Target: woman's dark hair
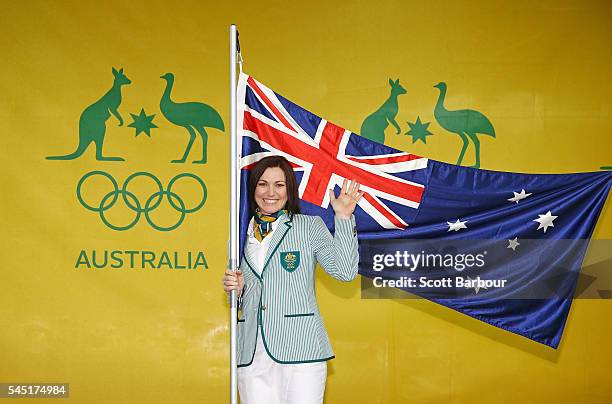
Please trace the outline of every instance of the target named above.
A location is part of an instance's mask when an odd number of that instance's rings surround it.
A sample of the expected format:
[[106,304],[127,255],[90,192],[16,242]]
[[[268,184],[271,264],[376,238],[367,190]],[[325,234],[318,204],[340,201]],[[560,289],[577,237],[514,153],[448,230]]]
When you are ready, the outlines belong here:
[[281,156],[269,156],[262,159],[251,169],[249,182],[248,197],[251,214],[254,214],[257,207],[254,197],[256,187],[261,177],[267,168],[274,167],[278,167],[284,172],[287,195],[287,201],[284,209],[288,210],[291,214],[295,214],[300,213],[299,202],[299,196],[297,182],[292,168],[288,160]]

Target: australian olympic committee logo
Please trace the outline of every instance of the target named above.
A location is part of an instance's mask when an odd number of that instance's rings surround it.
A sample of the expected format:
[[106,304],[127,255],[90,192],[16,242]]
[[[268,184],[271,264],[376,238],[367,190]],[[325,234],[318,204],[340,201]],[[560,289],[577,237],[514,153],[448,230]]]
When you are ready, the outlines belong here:
[[[172,231],[180,226],[188,213],[196,212],[204,206],[207,196],[207,191],[204,181],[193,173],[181,173],[172,178],[165,189],[159,179],[153,174],[146,172],[137,172],[128,176],[121,187],[113,176],[103,171],[96,170],[87,173],[79,180],[76,190],[77,199],[83,207],[91,211],[98,213],[103,223],[110,228],[117,231],[124,231],[130,229],[136,225],[143,214],[146,220],[151,227],[159,231]],[[97,203],[86,202],[83,193],[84,185],[97,176],[107,179],[112,186],[112,190],[102,196]],[[197,192],[201,194],[199,202],[192,207],[187,207],[182,197],[172,190],[176,183],[187,178],[193,179],[197,184]],[[174,210],[180,213],[178,220],[173,225],[163,226],[155,223],[150,213],[159,207],[165,199]],[[133,218],[127,225],[119,225],[111,223],[106,212],[113,208],[121,197],[125,206],[135,213]],[[157,190],[141,200],[132,192],[128,190],[129,183],[140,177],[147,178],[155,184]]]

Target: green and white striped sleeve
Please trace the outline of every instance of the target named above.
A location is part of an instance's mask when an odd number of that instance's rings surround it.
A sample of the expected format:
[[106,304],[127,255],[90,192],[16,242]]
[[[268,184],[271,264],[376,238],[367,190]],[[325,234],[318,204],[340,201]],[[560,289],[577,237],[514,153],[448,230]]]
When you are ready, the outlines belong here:
[[310,229],[310,238],[316,258],[326,272],[333,277],[342,281],[351,281],[356,277],[358,270],[358,263],[359,259],[358,250],[358,244],[355,223],[355,219],[352,214],[350,219],[343,219],[335,218],[335,233],[333,237],[322,220],[319,216],[314,217],[313,224]]

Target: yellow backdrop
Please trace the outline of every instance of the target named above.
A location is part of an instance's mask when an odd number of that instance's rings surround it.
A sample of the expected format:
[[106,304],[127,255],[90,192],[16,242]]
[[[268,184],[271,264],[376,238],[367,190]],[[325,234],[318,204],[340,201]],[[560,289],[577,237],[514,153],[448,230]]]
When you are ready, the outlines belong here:
[[[473,108],[485,114],[495,126],[496,138],[481,136],[481,166],[488,169],[535,173],[592,171],[612,164],[611,69],[612,8],[609,1],[452,1],[436,2],[379,0],[375,2],[323,1],[293,2],[236,2],[233,6],[204,1],[164,2],[155,1],[63,2],[34,1],[4,5],[0,30],[3,55],[0,106],[2,133],[1,219],[3,267],[0,271],[0,382],[68,382],[72,401],[82,403],[220,403],[228,400],[228,311],[220,280],[226,264],[228,213],[228,24],[238,24],[247,73],[320,116],[354,131],[389,95],[388,78],[398,79],[407,92],[399,97],[399,136],[390,125],[386,132],[387,145],[455,164],[461,140],[438,126],[432,112],[439,92],[432,86],[442,80],[448,84],[447,109]],[[602,403],[612,401],[609,367],[612,354],[612,305],[606,300],[579,300],[574,303],[560,348],[556,351],[424,300],[361,300],[359,282],[341,284],[321,275],[317,281],[318,298],[337,357],[330,363],[326,403]],[[143,214],[133,228],[119,232],[104,224],[99,214],[83,207],[76,195],[77,182],[94,169],[110,174],[121,187],[131,173],[153,173],[165,187],[179,173],[192,173],[203,180],[208,194],[204,205],[171,231],[156,231]],[[208,164],[193,164],[203,153],[199,135],[186,163],[169,163],[182,155],[189,138],[188,130],[170,122],[159,106],[166,83],[160,76],[170,71],[174,76],[173,100],[206,102],[220,114],[227,130],[208,129]],[[51,162],[46,156],[69,154],[77,147],[81,114],[112,87],[114,67],[132,82],[123,86],[119,111],[123,125],[112,115],[105,121],[104,154],[126,158],[124,162],[95,160],[94,144],[78,159]],[[83,186],[83,200],[94,205],[108,192],[110,183],[99,175]],[[193,179],[185,178],[173,188],[190,208],[198,203],[202,191]],[[122,250],[123,263],[88,269],[80,252],[89,257]],[[612,239],[612,210],[608,202],[593,237]],[[170,227],[180,215],[166,203],[151,214],[151,220]],[[405,134],[417,118],[430,124],[426,144]],[[127,224],[135,213],[126,208],[107,213],[109,222]],[[131,125],[142,110],[153,120],[148,135]],[[184,263],[200,254],[206,260],[193,268],[177,269],[174,254]],[[135,178],[132,189],[145,195],[152,178]],[[139,268],[146,251],[155,254],[154,265]],[[463,163],[470,166],[476,157],[470,148]],[[136,251],[134,270],[125,251]]]

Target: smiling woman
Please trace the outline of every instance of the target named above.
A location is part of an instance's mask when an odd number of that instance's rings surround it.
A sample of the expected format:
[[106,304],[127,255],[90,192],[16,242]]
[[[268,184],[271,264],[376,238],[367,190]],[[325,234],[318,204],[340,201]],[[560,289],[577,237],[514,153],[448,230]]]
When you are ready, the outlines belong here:
[[269,167],[262,175],[256,185],[254,195],[255,201],[261,213],[266,215],[270,215],[283,209],[287,201],[287,193],[285,175],[282,169],[278,167]]
[[343,281],[350,281],[356,277],[358,260],[357,241],[353,211],[362,194],[357,183],[344,180],[340,196],[336,197],[332,190],[328,191],[335,214],[335,235],[331,235],[321,218],[299,214],[299,197],[297,183],[290,163],[283,157],[271,156],[260,160],[250,173],[249,186],[249,200],[252,217],[248,230],[240,269],[235,272],[227,270],[224,279],[224,291],[237,290],[240,297],[241,312],[237,326],[238,364],[238,387],[242,404],[322,403],[325,389],[327,370],[326,362],[334,356],[316,301],[314,287],[314,270],[318,262],[330,276]]
[[276,156],[270,156],[261,160],[251,171],[249,183],[249,205],[252,215],[255,215],[258,210],[265,214],[272,214],[280,211],[284,209],[294,214],[299,213],[299,196],[297,182],[293,171],[289,163],[284,157]]

